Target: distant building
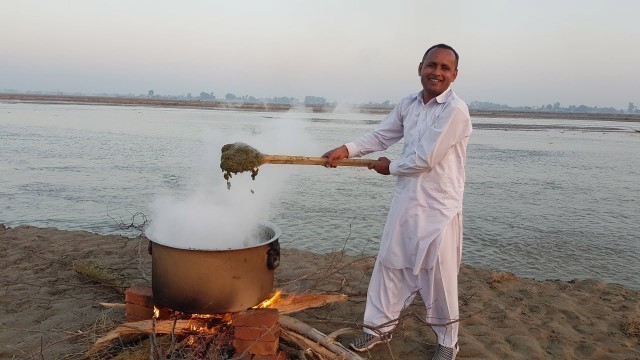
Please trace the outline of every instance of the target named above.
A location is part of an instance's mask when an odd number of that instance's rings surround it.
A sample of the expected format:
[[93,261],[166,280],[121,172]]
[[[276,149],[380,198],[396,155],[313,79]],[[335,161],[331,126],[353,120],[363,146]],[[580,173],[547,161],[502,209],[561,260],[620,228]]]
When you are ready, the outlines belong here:
[[304,100],[304,104],[307,105],[327,105],[327,102],[325,98],[324,97],[310,96],[305,96]]

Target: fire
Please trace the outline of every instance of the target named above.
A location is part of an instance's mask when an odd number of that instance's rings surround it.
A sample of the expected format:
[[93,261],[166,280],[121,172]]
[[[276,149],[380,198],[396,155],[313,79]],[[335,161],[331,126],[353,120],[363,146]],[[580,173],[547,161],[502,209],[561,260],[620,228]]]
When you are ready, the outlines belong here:
[[218,332],[220,327],[231,323],[231,313],[219,314],[186,314],[182,313],[178,316],[182,316],[188,320],[194,321],[188,325],[188,329],[192,332],[202,334],[214,334]]
[[195,336],[191,335],[190,334],[187,338],[187,344],[189,345],[193,345],[195,342]]
[[154,319],[158,319],[160,315],[160,311],[155,305],[153,308],[153,317]]
[[272,297],[253,307],[254,309],[259,308],[266,308],[273,307],[274,304],[279,300],[282,293],[282,291],[280,290],[276,290],[276,291]]
[[199,332],[204,333],[208,332],[207,326],[190,324],[189,327],[191,331],[195,332]]

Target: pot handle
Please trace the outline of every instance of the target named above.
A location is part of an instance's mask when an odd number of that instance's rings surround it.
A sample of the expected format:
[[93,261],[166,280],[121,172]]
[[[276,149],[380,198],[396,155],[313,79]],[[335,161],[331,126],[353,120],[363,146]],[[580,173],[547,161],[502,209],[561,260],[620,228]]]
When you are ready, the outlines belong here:
[[269,244],[269,248],[267,252],[267,267],[269,270],[273,270],[279,266],[280,258],[280,246],[278,241],[276,238],[276,240],[270,243]]

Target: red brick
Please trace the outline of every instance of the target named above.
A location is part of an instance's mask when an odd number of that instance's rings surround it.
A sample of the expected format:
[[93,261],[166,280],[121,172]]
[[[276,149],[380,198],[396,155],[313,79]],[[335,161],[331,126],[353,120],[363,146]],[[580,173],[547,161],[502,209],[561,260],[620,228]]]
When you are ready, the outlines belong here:
[[234,338],[241,340],[275,341],[275,340],[279,339],[280,333],[280,328],[279,324],[277,324],[270,328],[246,327],[234,327]]
[[143,318],[135,316],[127,315],[126,314],[125,321],[125,322],[129,323],[132,322],[136,322],[150,320],[149,318]]
[[[153,314],[153,308],[151,308],[131,303],[126,303],[126,314],[125,321],[129,322],[133,321],[148,320],[152,318]],[[138,320],[132,320],[136,318]]]
[[258,355],[274,355],[278,350],[279,345],[279,341],[263,341],[245,340],[233,339],[233,345],[236,351],[236,354],[239,355],[246,351],[251,354]]
[[138,284],[139,285],[134,285],[126,290],[125,295],[125,302],[148,307],[153,308],[153,301],[152,288],[149,286]]
[[[145,320],[150,320],[153,316],[153,307],[147,307],[131,303],[127,303],[125,308],[126,312],[125,320],[128,322],[135,320],[129,320],[136,318],[135,322],[136,321]],[[171,314],[170,309],[162,307],[158,307],[159,313],[158,319],[166,319],[170,318]]]
[[278,323],[279,316],[278,315],[278,310],[274,308],[268,308],[264,309],[254,309],[232,314],[232,325],[235,327],[240,327],[244,326],[248,327],[269,328]]

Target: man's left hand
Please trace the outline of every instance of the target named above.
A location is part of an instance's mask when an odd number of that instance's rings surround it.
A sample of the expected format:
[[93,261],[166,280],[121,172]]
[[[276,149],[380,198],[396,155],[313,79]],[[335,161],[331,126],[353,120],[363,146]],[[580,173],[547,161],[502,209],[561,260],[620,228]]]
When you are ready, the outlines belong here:
[[391,161],[388,158],[384,157],[380,157],[380,158],[369,165],[368,168],[374,170],[380,174],[384,175],[388,175],[390,174],[389,167]]

